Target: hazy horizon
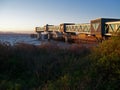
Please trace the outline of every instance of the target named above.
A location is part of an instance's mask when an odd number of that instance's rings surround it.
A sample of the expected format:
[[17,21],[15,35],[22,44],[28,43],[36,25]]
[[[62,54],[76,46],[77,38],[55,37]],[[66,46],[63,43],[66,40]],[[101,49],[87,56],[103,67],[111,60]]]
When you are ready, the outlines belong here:
[[118,11],[120,8],[119,4],[120,2],[119,0],[79,0],[0,0],[0,31],[5,32],[32,32],[36,31],[33,29],[37,26],[44,26],[42,25],[49,24],[58,25],[61,23],[67,22],[78,23],[89,23],[91,19],[94,19],[102,17],[105,18],[120,18],[120,12]]
[[25,34],[23,33],[29,34],[36,33],[35,30],[36,29],[30,30],[19,30],[15,29],[17,30],[0,30],[0,33],[22,33]]
[[28,31],[20,30],[22,31],[18,30],[20,31],[16,30],[17,31],[11,30],[8,30],[4,31],[0,31],[0,34],[4,34],[7,33],[5,34],[10,33],[14,33],[18,34],[16,33],[21,34],[31,34],[36,33],[33,29],[32,31],[26,30]]

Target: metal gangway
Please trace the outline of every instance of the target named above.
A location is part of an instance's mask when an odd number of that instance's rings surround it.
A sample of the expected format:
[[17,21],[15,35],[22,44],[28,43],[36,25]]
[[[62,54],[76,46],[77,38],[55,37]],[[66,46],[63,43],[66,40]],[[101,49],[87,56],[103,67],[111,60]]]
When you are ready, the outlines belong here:
[[73,25],[66,25],[66,32],[70,32],[68,33],[73,32],[78,33],[89,34],[90,32],[90,24],[77,24]]
[[106,22],[105,33],[106,36],[118,36],[116,35],[120,34],[120,21],[117,21],[113,22]]
[[40,32],[44,32],[44,27],[35,27],[35,32],[40,33]]

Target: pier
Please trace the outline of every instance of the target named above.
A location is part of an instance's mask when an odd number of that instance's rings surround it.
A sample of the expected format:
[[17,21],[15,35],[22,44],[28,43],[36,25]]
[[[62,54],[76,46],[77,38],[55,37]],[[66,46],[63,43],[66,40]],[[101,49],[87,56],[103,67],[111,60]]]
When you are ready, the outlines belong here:
[[37,32],[37,38],[40,39],[45,39],[42,37],[46,37],[47,39],[51,39],[51,38],[55,39],[62,38],[60,39],[64,39],[65,42],[69,41],[70,39],[73,40],[87,40],[89,36],[93,38],[98,41],[100,41],[104,39],[105,38],[113,36],[118,36],[120,32],[120,19],[104,18],[99,18],[97,19],[91,20],[90,23],[74,24],[76,23],[63,23],[59,25],[55,26],[56,25],[51,25],[47,24],[42,27],[35,27],[35,31]]

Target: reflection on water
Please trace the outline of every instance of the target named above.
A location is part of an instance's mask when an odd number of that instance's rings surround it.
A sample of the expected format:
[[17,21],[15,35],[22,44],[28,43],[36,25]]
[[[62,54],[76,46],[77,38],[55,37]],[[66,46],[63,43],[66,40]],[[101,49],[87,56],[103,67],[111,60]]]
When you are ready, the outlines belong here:
[[40,41],[35,38],[31,38],[30,35],[24,34],[1,34],[0,37],[0,41],[3,42],[8,42],[12,45],[16,43],[26,43],[36,45],[40,45]]

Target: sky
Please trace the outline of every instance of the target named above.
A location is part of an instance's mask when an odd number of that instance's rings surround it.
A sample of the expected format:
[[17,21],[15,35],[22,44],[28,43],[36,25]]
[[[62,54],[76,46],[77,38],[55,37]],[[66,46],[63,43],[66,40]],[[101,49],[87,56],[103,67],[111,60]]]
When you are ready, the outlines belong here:
[[42,26],[43,26],[46,24],[58,25],[61,23],[67,23],[65,22],[72,23],[89,23],[90,21],[90,20],[98,18],[119,18],[120,20],[120,0],[0,0],[0,33],[1,31],[8,32],[35,32],[35,27]]

